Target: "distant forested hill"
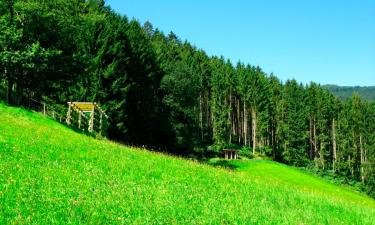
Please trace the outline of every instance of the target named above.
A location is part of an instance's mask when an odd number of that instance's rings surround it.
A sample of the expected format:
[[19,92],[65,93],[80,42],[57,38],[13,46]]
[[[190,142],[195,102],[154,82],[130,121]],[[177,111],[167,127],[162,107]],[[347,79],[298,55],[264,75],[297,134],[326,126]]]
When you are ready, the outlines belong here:
[[341,99],[345,99],[351,97],[353,93],[357,92],[363,99],[374,102],[375,100],[375,86],[362,87],[358,86],[352,86],[354,87],[347,86],[327,85],[323,85],[322,87],[328,90]]

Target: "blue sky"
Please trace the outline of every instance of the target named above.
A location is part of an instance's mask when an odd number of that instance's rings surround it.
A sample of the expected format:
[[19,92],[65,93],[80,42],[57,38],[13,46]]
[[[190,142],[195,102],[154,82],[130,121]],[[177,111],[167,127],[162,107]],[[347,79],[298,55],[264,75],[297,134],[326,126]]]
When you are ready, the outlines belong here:
[[221,55],[235,62],[240,61],[254,65],[259,65],[267,73],[273,73],[283,80],[294,78],[298,81],[306,83],[313,81],[324,84],[375,86],[375,0],[159,0],[106,0],[107,4],[116,11],[131,18],[135,18],[142,23],[148,21],[165,33],[174,32],[183,40],[187,39],[191,43],[206,51],[208,55]]

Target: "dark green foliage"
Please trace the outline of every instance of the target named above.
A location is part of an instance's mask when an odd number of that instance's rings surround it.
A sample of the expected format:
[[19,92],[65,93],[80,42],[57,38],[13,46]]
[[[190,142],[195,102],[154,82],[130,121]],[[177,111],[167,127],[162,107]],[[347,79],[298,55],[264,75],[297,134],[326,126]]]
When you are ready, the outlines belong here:
[[[305,86],[292,79],[282,84],[275,75],[264,73],[259,66],[246,65],[240,62],[235,66],[223,57],[209,56],[186,41],[182,41],[172,32],[166,35],[154,28],[149,21],[143,25],[115,13],[100,0],[67,0],[45,1],[40,0],[14,1],[0,1],[0,97],[10,104],[27,106],[27,101],[30,97],[47,102],[63,114],[67,101],[94,101],[102,105],[110,117],[108,133],[110,139],[134,145],[145,145],[152,148],[202,158],[220,154],[222,149],[229,146],[241,148],[241,154],[250,157],[262,155],[296,166],[311,166],[320,171],[331,171],[339,176],[358,181],[368,186],[368,192],[373,193],[375,181],[375,106],[366,101],[372,89],[351,88],[349,92],[358,91],[363,98],[357,95],[347,99],[346,89],[332,86],[321,86],[314,83]],[[345,102],[328,92],[326,88],[336,93],[345,91]]]
[[281,122],[279,133],[282,138],[281,143],[281,148],[283,148],[282,157],[285,162],[293,165],[304,166],[307,160],[307,136],[308,138],[307,129],[307,117],[305,100],[306,98],[306,93],[302,85],[297,83],[295,80],[287,81],[284,87],[281,103],[281,115],[280,124]]

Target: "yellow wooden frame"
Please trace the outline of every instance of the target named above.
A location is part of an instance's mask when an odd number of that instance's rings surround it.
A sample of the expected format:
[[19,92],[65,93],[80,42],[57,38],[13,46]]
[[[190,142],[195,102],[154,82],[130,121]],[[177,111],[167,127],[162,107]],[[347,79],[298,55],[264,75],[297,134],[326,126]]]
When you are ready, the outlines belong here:
[[[103,123],[103,116],[107,119],[109,118],[101,108],[94,102],[68,102],[68,109],[66,121],[67,124],[70,125],[72,124],[72,117],[71,115],[73,111],[77,113],[78,113],[78,128],[81,129],[81,120],[84,119],[88,120],[88,131],[93,133],[94,129],[94,122],[95,110],[99,113],[100,117],[99,121],[100,123],[99,127],[100,131],[99,130],[100,135],[102,133]],[[89,114],[88,118],[87,114]]]

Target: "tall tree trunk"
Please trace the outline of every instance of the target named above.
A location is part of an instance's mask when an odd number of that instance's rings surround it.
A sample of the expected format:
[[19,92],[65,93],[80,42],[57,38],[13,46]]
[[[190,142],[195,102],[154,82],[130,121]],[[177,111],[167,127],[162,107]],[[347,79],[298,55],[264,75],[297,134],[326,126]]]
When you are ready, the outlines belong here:
[[257,124],[256,111],[254,107],[253,106],[251,110],[252,112],[252,142],[253,154],[255,154],[255,151],[257,143],[256,136],[257,128]]
[[19,81],[15,86],[15,90],[14,103],[15,105],[20,106],[22,104],[23,96],[23,87],[21,83]]
[[228,128],[230,129],[228,129],[229,133],[229,142],[231,145],[232,141],[232,129],[231,129],[233,121],[232,120],[232,92],[230,88],[229,95],[229,106],[228,119],[230,124]]
[[337,152],[336,135],[335,120],[333,117],[332,124],[332,149],[333,153],[332,151],[333,159],[333,170],[335,173],[335,169],[337,157]]
[[[208,90],[206,98],[206,122],[207,132],[209,132],[211,127],[212,127],[211,114],[212,111],[211,106],[209,101],[210,97],[210,93]],[[211,133],[210,136],[211,138]]]
[[233,105],[231,109],[233,111],[232,114],[232,118],[231,116],[232,122],[232,132],[235,137],[237,134],[237,117],[236,104],[237,100],[236,102],[236,97],[234,96],[232,101],[233,101],[232,103]]
[[199,107],[200,105],[199,110],[200,130],[201,142],[203,142],[203,105],[202,92],[200,92],[199,97]]
[[211,120],[212,133],[214,136],[215,132],[215,124],[214,123],[215,119],[213,111],[214,111],[215,107],[214,107],[212,108],[211,109],[211,113],[210,111],[211,115],[211,116],[210,120],[211,118],[210,122]]
[[276,158],[276,153],[275,138],[275,130],[273,126],[275,125],[272,125],[271,132],[271,138],[272,154],[273,160],[277,159]]
[[13,104],[13,88],[14,84],[13,80],[12,80],[8,78],[7,85],[7,103],[11,105]]
[[309,151],[309,157],[311,161],[313,158],[313,144],[312,129],[312,120],[310,116],[309,123],[309,148],[310,146]]
[[244,100],[244,105],[243,112],[244,112],[243,129],[244,131],[243,130],[244,138],[244,144],[246,147],[247,143],[247,114],[246,103]]
[[362,183],[364,183],[365,178],[364,175],[364,166],[363,168],[364,160],[363,148],[362,141],[362,136],[360,133],[359,139],[360,137],[359,141],[360,139],[360,147],[359,145],[360,149],[360,174]]
[[[5,76],[7,79],[7,98],[6,96],[8,105],[9,104],[13,104],[13,95],[12,97],[14,81],[11,79],[11,75],[9,75],[7,69],[5,69]],[[9,22],[11,26],[13,25],[14,17],[14,0],[7,0],[8,7],[9,13]]]
[[316,119],[314,116],[313,121],[313,142],[314,148],[313,157],[315,158],[318,151],[317,146],[318,148],[317,144],[317,140],[316,129]]
[[351,173],[353,179],[354,176],[354,169],[351,162],[351,157],[349,154],[348,158],[349,166]]
[[322,145],[323,147],[323,143],[324,142],[320,141],[319,148],[319,156],[321,165],[323,170],[325,169],[325,165],[324,158],[323,149]]
[[238,97],[237,99],[237,131],[238,139],[238,143],[241,144],[241,128],[240,128],[242,124],[241,123],[240,108],[240,101]]

